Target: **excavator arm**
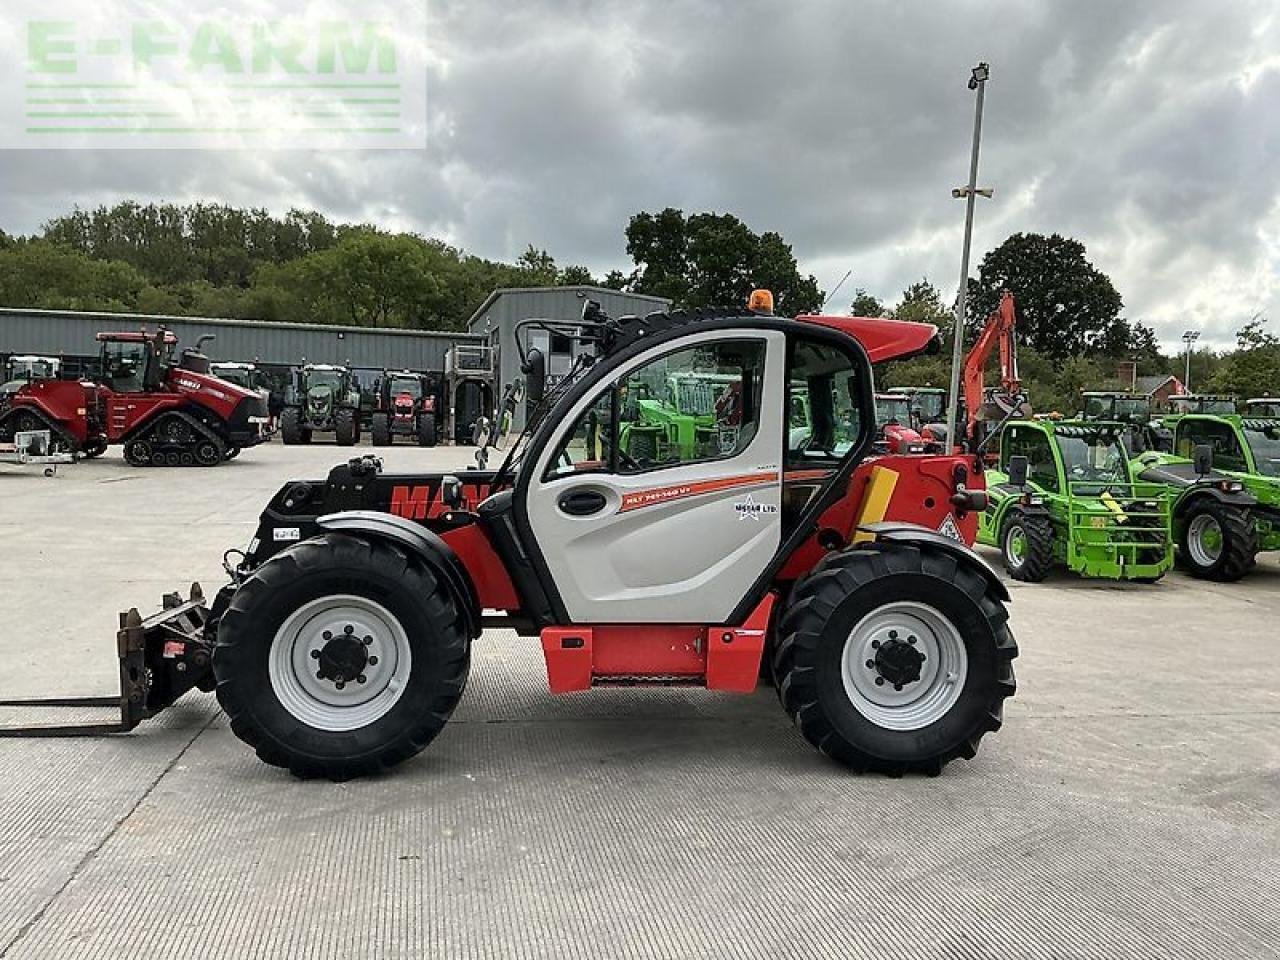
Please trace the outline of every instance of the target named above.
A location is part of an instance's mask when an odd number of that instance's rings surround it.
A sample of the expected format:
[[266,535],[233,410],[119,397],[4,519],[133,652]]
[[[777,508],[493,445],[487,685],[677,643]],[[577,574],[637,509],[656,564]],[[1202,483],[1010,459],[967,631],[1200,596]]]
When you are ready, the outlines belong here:
[[966,435],[971,439],[976,437],[979,422],[990,417],[983,414],[987,403],[985,381],[985,365],[994,348],[999,345],[1001,385],[996,404],[1006,410],[1014,409],[1026,402],[1018,373],[1015,336],[1016,310],[1013,295],[1005,290],[996,310],[988,316],[983,330],[964,361],[963,376],[967,422]]

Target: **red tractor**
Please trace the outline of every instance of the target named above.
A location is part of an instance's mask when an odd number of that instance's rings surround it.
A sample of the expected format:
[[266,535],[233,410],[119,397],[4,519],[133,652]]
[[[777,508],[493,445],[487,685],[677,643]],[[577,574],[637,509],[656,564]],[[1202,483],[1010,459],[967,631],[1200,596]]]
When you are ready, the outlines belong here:
[[377,407],[370,420],[373,446],[388,446],[393,444],[396,436],[407,436],[426,448],[437,444],[437,399],[426,376],[406,370],[397,372],[384,371],[378,383]]
[[242,448],[261,443],[268,412],[262,396],[210,375],[208,359],[198,350],[184,350],[178,363],[173,357],[178,338],[164,328],[157,332],[103,332],[96,337],[102,346],[100,381],[32,380],[13,394],[0,420],[0,442],[10,442],[18,431],[47,430],[53,435],[55,448],[89,457],[101,456],[110,444],[122,444],[126,461],[135,466],[215,466],[236,456]]
[[[937,773],[950,759],[973,757],[981,738],[1001,725],[1003,702],[1015,689],[1005,586],[968,545],[987,497],[971,456],[871,455],[876,433],[872,362],[920,353],[937,337],[926,324],[834,317],[785,318],[734,311],[661,314],[612,320],[590,302],[580,323],[524,322],[587,341],[596,350],[544,396],[545,359],[533,349],[522,358],[531,422],[496,470],[385,475],[374,457],[352,460],[321,480],[289,482],[270,500],[250,545],[209,609],[198,590],[145,621],[133,610],[121,618],[122,730],[157,712],[190,687],[214,690],[234,732],[266,762],[305,776],[341,779],[384,771],[421,751],[443,728],[466,687],[472,645],[486,627],[506,627],[540,640],[553,693],[636,685],[686,685],[747,693],[764,674],[802,735],[826,755],[856,770]],[[669,447],[660,459],[640,464],[619,441],[634,412],[624,399],[638,384],[691,375],[733,386],[712,444]]]
[[923,436],[912,425],[911,398],[903,394],[890,392],[876,395],[875,402],[877,425],[877,451],[895,454],[918,454],[941,452],[943,445]]

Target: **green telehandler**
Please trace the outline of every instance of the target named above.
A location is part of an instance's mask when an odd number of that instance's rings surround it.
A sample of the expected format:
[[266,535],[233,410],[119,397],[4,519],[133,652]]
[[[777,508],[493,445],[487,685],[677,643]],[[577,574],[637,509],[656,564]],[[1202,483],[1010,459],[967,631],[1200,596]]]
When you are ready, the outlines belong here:
[[1041,582],[1056,565],[1086,577],[1153,582],[1173,566],[1168,493],[1160,486],[1132,481],[1123,439],[1125,424],[1080,421],[1020,420],[1007,423],[1001,432],[998,466],[987,471],[989,504],[979,523],[978,542],[1000,549],[1006,569],[1015,580]]
[[1173,517],[1180,564],[1197,577],[1221,581],[1236,581],[1254,567],[1257,551],[1280,551],[1280,419],[1226,414],[1189,414],[1164,417],[1161,425],[1168,434],[1171,450],[1146,452],[1133,463],[1134,478],[1147,482],[1162,482],[1174,495]]

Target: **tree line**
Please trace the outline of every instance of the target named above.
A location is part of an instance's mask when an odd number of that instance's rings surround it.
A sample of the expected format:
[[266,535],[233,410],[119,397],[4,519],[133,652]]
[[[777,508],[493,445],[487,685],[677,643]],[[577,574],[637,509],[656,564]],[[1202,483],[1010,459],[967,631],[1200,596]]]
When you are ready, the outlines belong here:
[[[936,323],[949,337],[954,311],[927,277],[911,285],[891,304],[860,288],[848,305],[832,306],[814,276],[801,274],[792,247],[775,231],[756,232],[732,214],[640,211],[623,228],[630,265],[597,278],[584,266],[558,263],[551,252],[531,245],[513,264],[482,258],[433,237],[384,231],[373,225],[335,223],[316,211],[293,210],[283,216],[218,204],[145,204],[127,202],[55,216],[33,236],[11,237],[0,230],[0,305],[459,331],[494,287],[589,284],[667,297],[680,306],[742,304],[755,286],[774,290],[778,312],[789,315],[825,310]],[[1181,374],[1180,358],[1164,355],[1152,328],[1123,317],[1123,299],[1107,275],[1089,261],[1083,244],[1066,236],[1018,233],[985,255],[968,287],[967,332],[975,333],[1006,287],[1017,296],[1021,371],[1038,409],[1074,411],[1080,389],[1114,383],[1118,361],[1136,361],[1140,374]],[[1242,325],[1235,351],[1199,351],[1192,360],[1196,387],[1256,395],[1280,389],[1280,345],[1259,316]],[[947,383],[947,357],[928,357],[891,367],[881,375],[891,383]]]

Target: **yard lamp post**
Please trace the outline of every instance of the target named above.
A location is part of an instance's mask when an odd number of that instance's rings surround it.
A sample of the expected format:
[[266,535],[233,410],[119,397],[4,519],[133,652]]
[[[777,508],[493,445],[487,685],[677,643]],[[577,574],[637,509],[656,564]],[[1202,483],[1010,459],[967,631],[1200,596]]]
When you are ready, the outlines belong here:
[[1188,330],[1182,335],[1182,339],[1186,344],[1185,374],[1183,388],[1187,395],[1191,393],[1190,379],[1192,352],[1194,343],[1200,338],[1200,332],[1195,330]]
[[966,199],[966,217],[964,230],[960,284],[956,307],[953,334],[952,368],[948,401],[947,436],[949,445],[955,447],[959,441],[958,431],[959,415],[958,411],[960,370],[962,360],[971,241],[976,196],[991,198],[993,190],[977,188],[977,177],[985,88],[990,72],[987,62],[980,62],[972,71],[968,84],[970,90],[976,90],[975,112],[968,185],[952,190],[952,197]]

